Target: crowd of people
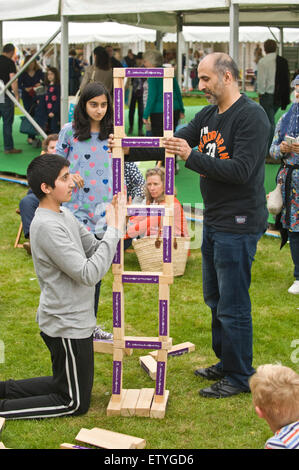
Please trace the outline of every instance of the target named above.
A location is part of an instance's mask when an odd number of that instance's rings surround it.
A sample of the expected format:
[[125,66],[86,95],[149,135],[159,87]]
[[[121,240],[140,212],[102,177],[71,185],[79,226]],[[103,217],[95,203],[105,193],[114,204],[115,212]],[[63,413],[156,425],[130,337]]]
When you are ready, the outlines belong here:
[[[284,87],[285,63],[267,42],[264,46],[267,57],[259,59],[257,77],[260,105],[239,91],[239,67],[226,53],[212,53],[198,58],[196,84],[209,103],[187,125],[176,130],[173,137],[163,138],[163,149],[126,149],[125,172],[126,194],[112,195],[113,108],[112,56],[116,67],[125,65],[111,54],[111,48],[95,47],[93,64],[87,66],[81,80],[73,81],[71,87],[73,93],[80,92],[73,120],[61,128],[56,112],[59,105],[59,71],[49,67],[43,80],[37,65],[34,61],[21,78],[27,111],[34,109],[34,116],[44,115],[44,127],[52,138],[45,145],[46,152],[31,161],[27,173],[30,190],[24,199],[34,199],[35,206],[27,220],[26,231],[41,293],[37,316],[42,337],[50,352],[53,365],[53,376],[15,381],[0,381],[0,415],[6,418],[32,418],[85,414],[89,408],[93,379],[93,337],[112,339],[112,335],[96,325],[101,282],[111,264],[119,239],[124,236],[129,247],[132,238],[158,233],[160,220],[136,217],[125,220],[125,206],[136,198],[150,204],[163,204],[165,196],[163,157],[165,150],[184,161],[186,168],[200,175],[200,189],[204,203],[203,239],[201,248],[203,293],[205,303],[210,308],[212,321],[212,348],[218,360],[216,364],[194,370],[196,377],[215,382],[210,386],[199,389],[200,396],[206,398],[227,398],[251,391],[256,413],[267,421],[275,436],[266,443],[266,448],[299,448],[299,376],[289,368],[270,365],[253,369],[253,336],[250,291],[252,265],[259,240],[266,230],[268,216],[264,186],[265,158],[268,153],[282,163],[277,178],[282,181],[283,208],[277,219],[285,240],[289,239],[294,268],[295,281],[289,290],[290,294],[299,294],[299,195],[299,75],[290,83],[294,93],[294,102],[273,129],[273,112],[278,105],[285,110],[289,103]],[[162,79],[146,79],[132,84],[132,107],[130,111],[129,133],[133,133],[134,112],[138,101],[138,133],[142,136],[141,116],[148,132],[155,136],[163,136]],[[163,67],[163,56],[159,51],[150,50],[138,57],[128,51],[126,66]],[[180,202],[175,198],[174,224],[175,236],[188,236],[187,225]],[[174,130],[184,113],[184,107],[179,86],[174,78]],[[143,158],[162,161],[162,167],[151,168],[143,178],[134,162]],[[7,66],[5,84],[15,75],[16,71],[5,45],[0,61]],[[262,79],[270,74],[272,82],[271,88],[262,88]],[[6,153],[17,151],[5,137]],[[44,83],[45,92],[39,96],[35,90]],[[56,143],[54,154],[47,147],[53,139]],[[28,143],[35,141],[33,135],[28,135]]]

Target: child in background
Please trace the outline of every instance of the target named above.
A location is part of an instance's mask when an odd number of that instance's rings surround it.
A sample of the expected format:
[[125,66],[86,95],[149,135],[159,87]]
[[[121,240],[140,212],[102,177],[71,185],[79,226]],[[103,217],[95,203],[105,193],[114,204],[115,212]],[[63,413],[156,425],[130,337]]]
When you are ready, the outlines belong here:
[[46,75],[45,83],[47,87],[44,99],[45,103],[47,118],[47,127],[48,133],[59,133],[60,129],[60,93],[61,95],[60,86],[60,75],[58,69],[54,67],[48,67]]
[[269,426],[275,435],[268,440],[265,445],[265,449],[299,449],[299,375],[290,368],[277,364],[267,364],[258,367],[256,372],[251,378],[249,383],[252,394],[254,407],[258,416],[266,420]]

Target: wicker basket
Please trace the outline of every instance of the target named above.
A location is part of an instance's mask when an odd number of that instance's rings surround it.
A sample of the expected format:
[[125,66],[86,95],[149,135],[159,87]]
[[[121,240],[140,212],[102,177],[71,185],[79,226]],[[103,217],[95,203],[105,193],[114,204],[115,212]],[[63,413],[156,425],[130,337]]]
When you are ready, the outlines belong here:
[[[153,237],[145,237],[138,239],[134,239],[132,243],[135,251],[142,271],[163,271],[163,242]],[[176,237],[173,242],[172,256],[173,264],[173,272],[174,276],[180,276],[184,274],[190,245],[190,237]]]

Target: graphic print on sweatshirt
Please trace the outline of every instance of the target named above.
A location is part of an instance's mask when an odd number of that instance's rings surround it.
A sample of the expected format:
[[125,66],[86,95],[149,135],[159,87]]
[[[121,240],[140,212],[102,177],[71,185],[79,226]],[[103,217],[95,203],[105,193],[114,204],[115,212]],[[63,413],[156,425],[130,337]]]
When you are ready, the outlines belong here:
[[219,130],[211,130],[210,132],[208,126],[204,126],[200,132],[200,141],[198,145],[198,150],[203,153],[205,153],[213,157],[217,157],[221,159],[230,159],[230,156],[225,145],[223,136]]

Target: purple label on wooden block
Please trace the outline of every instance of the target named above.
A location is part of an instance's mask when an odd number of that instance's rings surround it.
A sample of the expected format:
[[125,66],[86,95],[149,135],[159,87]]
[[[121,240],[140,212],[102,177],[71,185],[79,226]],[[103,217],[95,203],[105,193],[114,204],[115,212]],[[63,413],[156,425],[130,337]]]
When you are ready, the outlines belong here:
[[156,395],[163,395],[164,393],[165,378],[166,366],[164,361],[158,361],[157,364],[156,384],[156,388],[155,391]]
[[121,244],[120,240],[117,245],[116,251],[112,262],[114,263],[112,264],[120,264],[121,256],[121,249],[120,242]]
[[120,394],[121,392],[121,382],[122,366],[122,362],[120,361],[113,361],[113,382],[112,393],[115,394]]
[[119,158],[113,158],[112,161],[113,182],[113,195],[119,193],[117,192],[121,192],[121,159]]
[[168,334],[168,301],[166,300],[159,300],[159,336],[167,336]]
[[127,215],[130,216],[145,216],[143,217],[150,216],[163,216],[165,213],[165,208],[163,207],[151,206],[153,207],[147,207],[141,208],[143,207],[138,208],[128,207],[127,210]]
[[137,275],[126,274],[122,275],[122,282],[127,283],[159,283],[159,276],[151,275],[141,275],[143,274]]
[[172,258],[171,253],[171,226],[164,226],[163,229],[163,262],[166,263],[171,263]]
[[167,354],[170,356],[179,356],[183,354],[188,352],[189,351],[188,348],[182,348],[182,349],[175,351],[171,351]]
[[173,96],[172,92],[165,92],[164,95],[164,130],[171,131],[173,130]]
[[125,343],[125,348],[140,349],[161,349],[162,345],[161,342],[157,341],[150,341],[142,340],[144,341],[138,340],[126,340]]
[[168,195],[173,195],[174,193],[174,157],[167,157],[165,160],[165,193]]
[[160,139],[158,138],[137,138],[132,137],[134,138],[125,138],[121,139],[121,146],[124,147],[137,147],[141,148],[150,147],[156,147],[154,148],[160,147]]
[[114,120],[115,126],[123,126],[124,121],[123,104],[123,92],[122,88],[115,88],[114,91]]
[[122,327],[121,326],[121,293],[119,292],[113,292],[113,327],[118,328]]
[[164,69],[162,68],[126,68],[125,71],[125,76],[128,77],[135,77],[154,78],[159,78],[164,77]]

